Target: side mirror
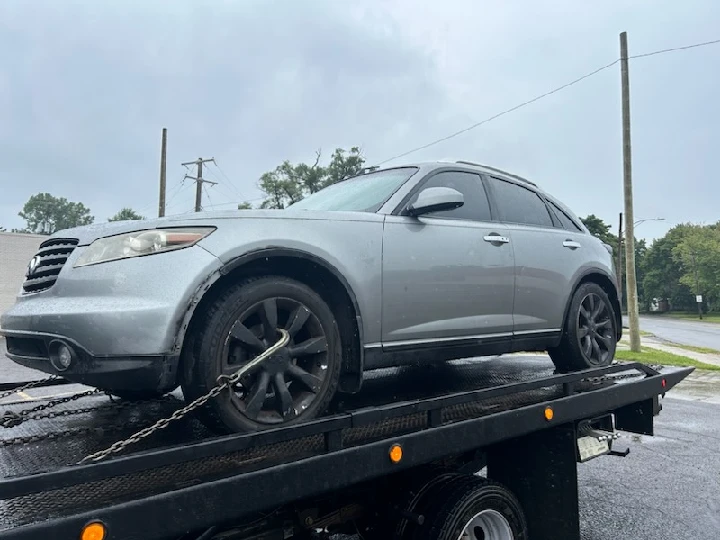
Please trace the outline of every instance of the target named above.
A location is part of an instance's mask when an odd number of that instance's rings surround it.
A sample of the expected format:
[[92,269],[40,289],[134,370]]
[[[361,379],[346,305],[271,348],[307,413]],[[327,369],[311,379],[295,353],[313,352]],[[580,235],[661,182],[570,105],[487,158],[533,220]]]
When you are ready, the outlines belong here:
[[454,189],[446,187],[432,187],[421,190],[415,201],[410,204],[407,209],[407,214],[415,217],[432,212],[452,210],[462,206],[464,202],[463,194]]

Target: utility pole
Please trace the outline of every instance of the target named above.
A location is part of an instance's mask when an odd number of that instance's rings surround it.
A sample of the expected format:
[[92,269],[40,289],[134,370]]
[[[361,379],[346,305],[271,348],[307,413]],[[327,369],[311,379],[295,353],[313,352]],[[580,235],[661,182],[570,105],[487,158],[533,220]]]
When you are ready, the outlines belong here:
[[641,348],[639,329],[639,315],[636,278],[634,241],[634,218],[633,207],[631,139],[630,104],[628,49],[626,31],[620,34],[621,64],[622,108],[624,203],[625,225],[625,246],[627,302],[629,324],[630,346],[632,352],[640,352]]
[[196,165],[197,167],[197,176],[194,177],[189,175],[185,175],[185,178],[193,179],[196,183],[195,212],[200,212],[202,209],[202,188],[203,183],[208,183],[214,185],[218,183],[204,179],[203,178],[203,163],[208,162],[214,162],[214,158],[204,159],[200,157],[195,161],[182,163],[183,166]]
[[617,246],[617,256],[616,263],[618,286],[618,298],[621,311],[623,306],[623,290],[622,282],[623,278],[622,261],[623,230],[623,213],[619,212],[619,218],[618,239]]
[[162,134],[161,151],[160,174],[160,185],[159,200],[158,217],[164,217],[166,208],[166,161],[167,139],[167,129],[163,127]]

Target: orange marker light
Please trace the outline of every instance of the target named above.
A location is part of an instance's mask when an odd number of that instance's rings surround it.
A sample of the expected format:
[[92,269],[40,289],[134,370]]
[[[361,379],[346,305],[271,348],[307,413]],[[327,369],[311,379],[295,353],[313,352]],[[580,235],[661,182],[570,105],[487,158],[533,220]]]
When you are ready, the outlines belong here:
[[544,411],[544,415],[546,420],[548,421],[552,420],[554,416],[554,412],[552,408],[550,407],[546,407]]
[[389,454],[390,460],[394,463],[398,463],[402,460],[403,452],[402,448],[400,444],[393,444],[390,449]]
[[104,540],[106,536],[106,529],[103,523],[97,522],[93,522],[86,525],[83,529],[81,536],[81,540]]

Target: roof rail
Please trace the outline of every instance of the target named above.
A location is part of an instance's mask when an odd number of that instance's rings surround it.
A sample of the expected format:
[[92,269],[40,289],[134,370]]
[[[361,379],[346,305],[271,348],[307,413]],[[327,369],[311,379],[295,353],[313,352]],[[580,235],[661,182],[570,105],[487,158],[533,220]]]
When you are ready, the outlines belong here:
[[479,167],[499,173],[522,182],[529,184],[538,188],[537,184],[527,179],[500,169],[482,164],[474,162],[463,160],[459,160],[455,163]]

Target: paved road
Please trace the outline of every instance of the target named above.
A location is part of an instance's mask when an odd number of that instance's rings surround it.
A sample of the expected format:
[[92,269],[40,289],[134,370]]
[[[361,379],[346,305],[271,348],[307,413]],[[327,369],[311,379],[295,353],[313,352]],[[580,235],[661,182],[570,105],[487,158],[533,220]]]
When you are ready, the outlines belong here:
[[[671,341],[680,344],[711,348],[720,350],[720,324],[697,321],[691,321],[650,316],[640,316],[640,326],[641,330],[650,332],[662,339]],[[627,318],[625,318],[625,324],[627,324]]]

